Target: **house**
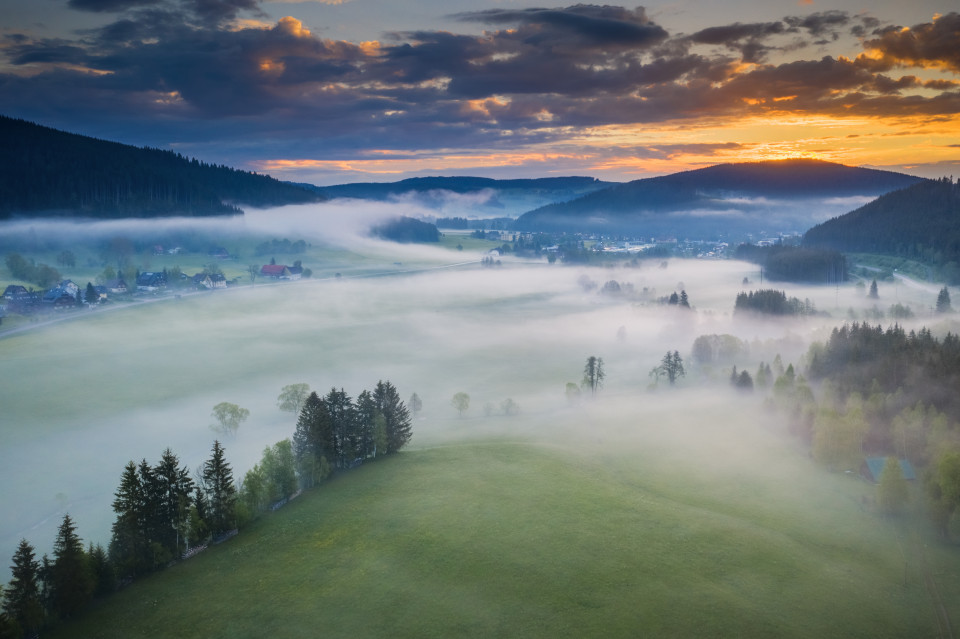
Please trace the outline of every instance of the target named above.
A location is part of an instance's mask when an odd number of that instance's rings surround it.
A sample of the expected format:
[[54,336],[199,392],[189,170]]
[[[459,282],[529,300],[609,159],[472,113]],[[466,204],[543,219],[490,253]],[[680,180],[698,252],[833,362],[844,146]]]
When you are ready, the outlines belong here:
[[123,279],[114,279],[105,283],[104,287],[111,293],[118,294],[124,294],[128,292],[128,287]]
[[94,286],[94,290],[97,294],[99,303],[105,301],[108,299],[108,290],[106,286],[100,285]]
[[277,265],[272,264],[268,265],[263,265],[260,272],[261,276],[268,277],[274,279],[289,279],[289,269],[284,265]]
[[193,276],[191,279],[194,284],[197,288],[211,289],[219,289],[226,288],[226,280],[224,275],[219,273],[210,274],[208,273],[202,272]]
[[[886,457],[869,457],[862,463],[859,474],[872,483],[879,483],[884,468],[887,461]],[[911,481],[916,479],[916,474],[909,460],[900,458],[899,462],[902,474],[905,480]]]
[[8,285],[2,295],[3,299],[10,300],[14,300],[20,297],[26,296],[28,294],[28,290],[23,285]]
[[41,298],[42,303],[52,305],[56,307],[63,307],[76,305],[77,296],[80,290],[79,286],[69,280],[65,280],[56,286],[46,291]]
[[[300,280],[302,276],[303,270],[302,266],[289,266],[291,267],[286,267],[288,275],[287,275],[286,279],[293,280]],[[281,279],[285,279],[282,276]]]
[[162,272],[144,272],[139,275],[137,279],[137,290],[151,292],[166,287],[166,275]]

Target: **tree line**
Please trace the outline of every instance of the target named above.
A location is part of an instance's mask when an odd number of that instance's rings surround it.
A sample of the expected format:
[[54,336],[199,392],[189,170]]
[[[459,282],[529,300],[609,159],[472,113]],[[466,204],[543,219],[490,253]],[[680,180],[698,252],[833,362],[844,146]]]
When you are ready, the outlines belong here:
[[78,211],[98,217],[149,217],[174,214],[203,215],[237,214],[243,212],[224,200],[262,206],[311,202],[326,198],[304,188],[263,175],[205,163],[165,150],[135,147],[55,130],[22,120],[0,116],[0,136],[4,141],[0,154],[0,219],[21,211]]
[[108,549],[91,543],[85,550],[70,514],[65,514],[54,543],[52,558],[45,555],[38,560],[33,546],[23,538],[13,557],[12,578],[0,595],[0,639],[37,636],[42,628],[77,615],[96,597],[107,595],[138,577],[160,569],[228,537],[267,510],[283,504],[300,490],[315,487],[331,474],[401,450],[412,438],[412,416],[390,381],[379,381],[372,391],[362,391],[354,401],[342,390],[332,389],[322,398],[303,384],[286,386],[278,399],[278,408],[299,414],[293,436],[266,448],[260,461],[237,483],[221,442],[215,440],[210,456],[193,474],[168,447],[156,464],[130,461],[124,468],[112,505],[115,516]]
[[831,249],[792,246],[788,245],[758,246],[751,244],[740,244],[735,251],[735,258],[762,265],[769,280],[777,281],[820,283],[834,283],[846,281],[848,272],[845,256],[837,250]]

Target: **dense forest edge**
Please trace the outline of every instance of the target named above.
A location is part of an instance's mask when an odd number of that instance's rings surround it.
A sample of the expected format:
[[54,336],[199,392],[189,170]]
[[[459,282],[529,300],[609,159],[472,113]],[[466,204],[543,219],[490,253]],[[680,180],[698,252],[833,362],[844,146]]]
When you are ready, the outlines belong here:
[[31,215],[99,218],[233,215],[242,213],[240,205],[263,207],[323,201],[325,197],[315,192],[263,175],[205,163],[171,151],[136,147],[65,132],[0,115],[0,137],[4,142],[0,150],[0,219]]
[[889,193],[851,212],[815,226],[807,231],[802,241],[805,247],[830,249],[849,252],[886,254],[921,261],[936,266],[944,280],[951,284],[960,283],[960,226],[957,222],[960,217],[960,184],[948,178],[920,182],[907,188]]

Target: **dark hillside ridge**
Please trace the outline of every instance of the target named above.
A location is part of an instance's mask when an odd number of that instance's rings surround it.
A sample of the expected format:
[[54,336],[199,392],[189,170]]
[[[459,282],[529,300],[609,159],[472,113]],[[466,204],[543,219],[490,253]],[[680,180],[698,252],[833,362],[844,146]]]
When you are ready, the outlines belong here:
[[204,163],[170,151],[136,147],[65,132],[0,115],[0,217],[49,215],[102,218],[229,215],[241,213],[238,204],[260,207],[321,201],[323,196],[309,190],[262,175]]
[[822,223],[808,230],[803,239],[804,246],[828,248],[844,251],[887,254],[923,261],[943,267],[943,275],[952,283],[960,282],[960,184],[944,178],[920,182],[907,188],[886,194],[860,208]]
[[330,198],[348,198],[385,200],[391,197],[408,193],[441,190],[457,193],[471,193],[486,189],[501,190],[523,190],[562,194],[567,191],[573,196],[589,191],[605,188],[612,184],[588,177],[568,177],[521,179],[499,179],[463,176],[457,177],[430,177],[412,178],[390,183],[354,183],[323,187],[311,187]]
[[[739,225],[759,221],[749,219],[750,215],[766,217],[775,206],[761,200],[787,201],[866,196],[872,197],[916,183],[923,178],[893,172],[853,167],[823,161],[799,159],[750,163],[725,164],[612,186],[568,202],[548,205],[524,214],[518,219],[517,227],[526,230],[559,230],[602,231],[608,229],[619,231],[645,229],[648,234],[675,233],[703,227]],[[727,219],[717,219],[724,211],[729,214]]]

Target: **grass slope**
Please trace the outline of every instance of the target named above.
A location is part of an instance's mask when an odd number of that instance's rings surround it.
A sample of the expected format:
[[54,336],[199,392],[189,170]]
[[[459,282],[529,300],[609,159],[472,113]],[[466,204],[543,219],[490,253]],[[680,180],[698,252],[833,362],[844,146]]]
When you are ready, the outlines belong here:
[[[234,539],[121,592],[50,637],[451,637],[727,636],[830,637],[930,636],[934,623],[922,578],[912,570],[907,574],[892,529],[857,507],[851,496],[865,485],[812,470],[792,499],[767,500],[771,489],[752,482],[720,482],[709,468],[697,474],[642,454],[632,460],[616,454],[606,462],[543,445],[498,441],[413,451],[357,469],[262,519]],[[781,498],[792,490],[781,478],[773,489]]]

